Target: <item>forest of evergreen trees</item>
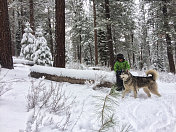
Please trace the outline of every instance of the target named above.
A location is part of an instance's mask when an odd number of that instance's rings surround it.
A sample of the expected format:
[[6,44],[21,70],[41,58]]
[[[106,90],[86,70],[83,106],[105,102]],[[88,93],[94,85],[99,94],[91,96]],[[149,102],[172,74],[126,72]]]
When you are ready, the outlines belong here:
[[[26,46],[30,47],[24,52],[27,53],[31,49],[36,49],[36,46],[44,43],[46,49],[48,54],[43,53],[42,57],[38,54],[41,60],[47,57],[47,64],[57,67],[65,67],[65,63],[74,62],[84,63],[92,66],[94,65],[107,66],[112,68],[116,59],[116,54],[122,53],[130,64],[132,69],[137,69],[141,70],[150,69],[155,69],[159,71],[165,71],[175,73],[176,63],[176,0],[58,0],[0,0],[0,62],[3,67],[13,69],[12,56],[20,56],[20,54]],[[31,30],[26,30],[26,23],[29,23],[27,27]],[[34,36],[34,41],[28,41],[32,39],[30,36]],[[21,54],[24,58],[28,59],[25,54]],[[37,62],[35,63],[45,65],[41,62]],[[42,48],[37,52],[42,51]]]

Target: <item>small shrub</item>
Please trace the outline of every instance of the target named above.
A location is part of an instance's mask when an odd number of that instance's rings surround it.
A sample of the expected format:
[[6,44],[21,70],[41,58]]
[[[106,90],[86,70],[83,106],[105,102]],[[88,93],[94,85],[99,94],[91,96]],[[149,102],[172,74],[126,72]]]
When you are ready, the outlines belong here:
[[31,83],[31,87],[29,88],[29,92],[27,96],[27,110],[29,111],[30,115],[26,124],[26,132],[33,132],[40,131],[40,129],[44,128],[48,126],[49,126],[54,129],[58,129],[59,131],[63,131],[67,130],[67,129],[70,124],[70,120],[71,114],[70,110],[74,102],[74,99],[70,99],[72,98],[66,94],[64,90],[62,89],[63,85],[64,84],[59,83],[57,84],[56,82],[55,86],[51,81],[51,86],[47,87],[42,78],[42,79],[37,80],[36,82],[32,81]]

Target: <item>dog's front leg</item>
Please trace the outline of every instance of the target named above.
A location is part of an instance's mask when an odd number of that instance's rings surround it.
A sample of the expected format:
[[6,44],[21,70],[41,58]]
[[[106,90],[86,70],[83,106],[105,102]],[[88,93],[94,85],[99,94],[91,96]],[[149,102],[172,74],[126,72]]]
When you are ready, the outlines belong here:
[[135,86],[133,90],[134,92],[134,98],[137,98],[137,90]]
[[124,98],[125,94],[126,94],[127,90],[125,89],[122,94],[122,98]]
[[125,89],[122,94],[122,98],[124,98],[126,93],[129,91],[129,88],[124,85]]

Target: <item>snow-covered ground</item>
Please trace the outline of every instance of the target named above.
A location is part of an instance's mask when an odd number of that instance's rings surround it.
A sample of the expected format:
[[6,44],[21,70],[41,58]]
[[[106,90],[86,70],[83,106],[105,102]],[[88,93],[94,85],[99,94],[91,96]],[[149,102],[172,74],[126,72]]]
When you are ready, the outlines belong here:
[[[136,132],[176,132],[176,82],[167,82],[167,80],[175,80],[176,76],[172,75],[160,74],[167,79],[165,81],[163,77],[158,81],[159,92],[163,97],[158,97],[154,95],[149,99],[142,89],[138,93],[138,98],[135,100],[132,93],[126,95],[124,99],[116,97],[112,97],[112,100],[118,101],[118,105],[112,103],[112,108],[115,115],[114,116],[115,120],[119,121],[119,125],[116,124],[113,129],[105,130],[108,132],[117,132],[121,129],[123,124],[131,125],[130,130]],[[53,82],[54,85],[58,84],[62,89],[68,97],[69,102],[74,101],[74,103],[70,105],[69,111],[70,115],[69,122],[67,125],[67,128],[63,129],[59,128],[62,124],[64,119],[64,114],[60,113],[54,113],[49,110],[48,106],[43,107],[38,115],[42,115],[39,122],[38,127],[38,131],[45,132],[56,132],[60,131],[75,132],[90,132],[99,130],[101,125],[101,117],[98,116],[98,112],[101,112],[103,103],[99,97],[105,98],[108,94],[110,90],[109,88],[105,88],[93,90],[91,84],[80,85],[76,84],[62,83]],[[30,71],[30,67],[22,64],[15,64],[14,70],[1,69],[0,76],[0,88],[12,88],[0,97],[0,132],[19,132],[30,131],[34,130],[35,122],[29,130],[30,122],[32,125],[32,116],[34,112],[34,109],[27,109],[28,103],[27,98],[29,90],[32,86],[32,82],[38,83],[39,79],[35,79],[28,76]],[[52,81],[43,80],[45,87],[50,87]],[[133,71],[133,75],[138,75],[138,72]],[[173,78],[167,78],[171,76]]]

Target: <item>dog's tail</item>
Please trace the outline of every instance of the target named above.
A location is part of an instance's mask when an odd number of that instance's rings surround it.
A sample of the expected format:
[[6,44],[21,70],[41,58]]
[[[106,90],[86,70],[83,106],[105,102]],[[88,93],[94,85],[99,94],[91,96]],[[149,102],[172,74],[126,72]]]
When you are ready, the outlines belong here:
[[146,73],[147,77],[150,73],[152,76],[154,81],[156,81],[158,77],[158,75],[157,71],[153,70],[150,70],[146,71]]

